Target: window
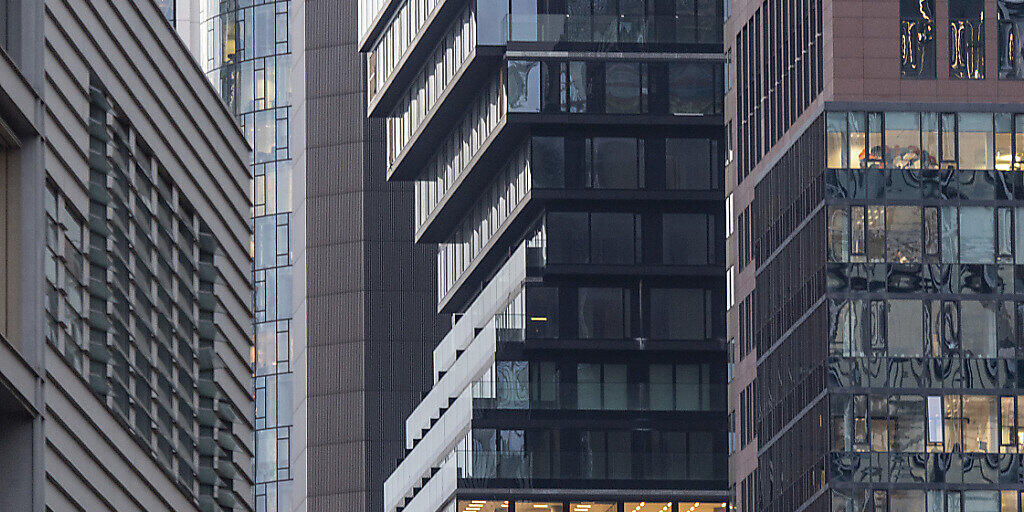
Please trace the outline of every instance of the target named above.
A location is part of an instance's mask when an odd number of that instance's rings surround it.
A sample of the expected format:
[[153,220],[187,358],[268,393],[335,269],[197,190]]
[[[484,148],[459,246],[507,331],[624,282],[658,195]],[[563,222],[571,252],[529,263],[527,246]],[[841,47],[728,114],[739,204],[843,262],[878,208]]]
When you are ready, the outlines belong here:
[[923,355],[923,335],[922,302],[918,300],[888,300],[887,324],[888,355],[896,357],[919,357]]
[[530,169],[534,188],[563,188],[565,184],[565,160],[564,141],[563,137],[539,137],[532,138],[532,165]]
[[993,114],[979,113],[963,113],[958,115],[958,130],[959,168],[970,170],[988,170],[994,168],[993,155],[994,142],[993,137]]
[[969,206],[965,206],[960,209],[960,253],[961,261],[965,263],[994,263],[995,242],[994,237],[994,214],[992,208]]
[[922,240],[921,235],[921,208],[916,206],[888,206],[885,211],[886,227],[886,260],[891,262],[904,263],[917,262],[921,261]]
[[961,302],[962,347],[965,355],[977,357],[997,357],[997,303],[966,300]]
[[984,59],[985,41],[983,18],[984,0],[955,0],[948,3],[949,11],[949,71],[951,79],[969,79],[973,80],[984,79],[984,71],[985,63]]
[[540,112],[540,63],[535,61],[508,61],[507,86],[509,102],[509,110],[513,112]]
[[650,292],[650,336],[654,339],[689,340],[703,340],[708,337],[707,326],[707,316],[704,290],[698,289],[684,289],[652,288]]
[[643,143],[641,139],[621,137],[593,137],[592,142],[592,174],[590,182],[593,188],[616,189],[634,189],[641,188],[644,162]]
[[935,36],[936,30],[934,0],[900,0],[899,4],[900,18],[900,78],[921,78],[932,79],[936,77]]
[[709,217],[705,214],[664,213],[662,217],[663,263],[669,265],[703,265],[711,262],[711,246],[715,238],[710,233]]
[[559,334],[559,302],[558,289],[553,287],[535,287],[527,288],[526,308],[527,320],[527,335],[532,338],[545,339],[557,338]]
[[921,133],[919,113],[893,112],[886,112],[884,116],[885,128],[885,167],[899,169],[915,169],[920,168],[920,141]]
[[680,139],[670,138],[665,140],[665,152],[666,172],[665,189],[694,190],[703,190],[712,189],[718,186],[718,166],[717,144],[706,139]]
[[591,251],[590,262],[596,264],[631,264],[638,260],[639,245],[636,235],[638,231],[636,215],[629,213],[592,213],[590,220],[591,234],[590,245]]
[[609,62],[604,65],[606,70],[605,77],[605,112],[612,114],[639,113],[646,111],[647,77],[643,68],[645,64],[632,62]]
[[625,364],[608,364],[582,363],[577,365],[577,405],[580,410],[594,409],[615,410],[625,410],[629,408],[627,402],[627,368]]
[[549,212],[546,219],[547,239],[547,257],[549,262],[554,264],[575,263],[585,263],[589,261],[590,248],[589,217],[586,212]]
[[627,291],[620,288],[610,288],[582,287],[578,290],[578,313],[579,335],[580,339],[620,339],[625,338],[629,331],[629,308],[626,299]]
[[964,452],[996,453],[997,449],[999,408],[998,397],[990,396],[964,395],[962,406],[962,423],[963,446]]
[[843,206],[829,206],[827,215],[828,223],[828,260],[832,262],[844,262],[849,261],[849,210]]
[[674,63],[669,66],[669,112],[676,115],[695,114],[714,114],[717,110],[716,85],[714,68],[702,63],[690,62],[688,63]]
[[998,46],[998,71],[1000,79],[1024,79],[1024,61],[1022,57],[1021,37],[1024,36],[1024,12],[1019,3],[1012,0],[997,0]]

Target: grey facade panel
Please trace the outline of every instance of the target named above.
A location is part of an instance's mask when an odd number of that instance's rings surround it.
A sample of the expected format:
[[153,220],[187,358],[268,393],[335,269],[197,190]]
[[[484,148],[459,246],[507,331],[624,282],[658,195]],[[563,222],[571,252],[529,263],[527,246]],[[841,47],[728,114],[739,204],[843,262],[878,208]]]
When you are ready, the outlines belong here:
[[[356,2],[306,1],[305,94],[308,99],[306,131],[306,175],[309,318],[309,461],[308,510],[313,511],[376,511],[382,507],[383,482],[405,449],[400,427],[422,393],[429,389],[431,350],[445,323],[432,309],[434,279],[433,252],[413,245],[412,187],[386,183],[382,160],[366,158],[382,148],[382,124],[364,120],[362,103],[365,95],[361,58],[356,49]],[[363,463],[341,464],[337,461],[358,461]]]
[[[22,253],[19,261],[0,257],[0,274],[20,275],[16,288],[5,284],[0,304],[18,323],[0,322],[0,380],[9,381],[24,398],[15,411],[0,397],[5,419],[0,429],[0,453],[20,466],[0,497],[0,509],[24,511],[58,510],[179,511],[221,509],[252,510],[252,437],[253,397],[249,383],[253,304],[248,239],[249,148],[226,110],[152,2],[86,1],[16,2],[2,20],[14,29],[3,43],[24,83],[0,82],[0,98],[17,95],[16,109],[31,108],[15,116],[8,101],[0,100],[0,121],[13,128],[18,140],[2,147],[0,234],[4,256],[11,240]],[[199,455],[206,440],[221,444],[211,456]]]

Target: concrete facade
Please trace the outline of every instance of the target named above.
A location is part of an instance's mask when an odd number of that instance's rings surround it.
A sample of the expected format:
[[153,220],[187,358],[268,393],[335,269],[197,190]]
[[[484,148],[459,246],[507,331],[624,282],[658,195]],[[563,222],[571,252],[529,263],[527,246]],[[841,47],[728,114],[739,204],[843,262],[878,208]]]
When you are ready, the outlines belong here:
[[10,480],[0,501],[9,510],[252,510],[252,395],[250,381],[252,290],[249,253],[247,145],[221,102],[153,2],[8,1],[4,3],[5,38],[0,56],[3,159],[0,193],[0,370],[4,391],[0,447]]

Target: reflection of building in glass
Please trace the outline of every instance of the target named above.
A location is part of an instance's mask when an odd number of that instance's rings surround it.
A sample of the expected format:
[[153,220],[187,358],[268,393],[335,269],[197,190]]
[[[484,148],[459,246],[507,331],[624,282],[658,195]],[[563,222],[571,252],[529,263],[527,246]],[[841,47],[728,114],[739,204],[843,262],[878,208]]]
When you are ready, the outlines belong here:
[[433,353],[434,385],[405,422],[405,456],[385,483],[383,510],[483,512],[607,512],[724,512],[727,508],[726,366],[722,307],[725,302],[723,183],[721,4],[714,2],[537,3],[531,1],[450,3],[413,0],[361,11],[361,45],[369,71],[365,105],[371,120],[384,119],[387,144],[375,147],[391,181],[415,182],[415,231],[418,242],[437,245],[437,309],[457,319]]
[[[914,0],[858,11],[846,0],[826,2],[822,21],[796,26],[814,40],[822,30],[835,41],[817,59],[801,54],[793,66],[800,68],[808,57],[822,69],[791,79],[753,57],[743,35],[765,27],[756,10],[767,13],[770,39],[776,2],[754,0],[733,6],[745,15],[727,20],[726,32],[737,36],[737,87],[725,97],[726,109],[737,130],[736,158],[725,168],[736,229],[728,244],[735,305],[727,315],[736,364],[729,397],[738,436],[730,467],[739,511],[925,512],[1020,511],[1022,489],[1018,475],[1024,439],[1021,383],[1024,253],[1024,196],[1020,171],[1024,162],[1024,82],[1004,80],[1013,77],[1011,25],[1003,24],[999,42],[985,41],[984,12],[998,6],[1004,23],[1009,13],[1004,2],[948,2],[948,22],[935,23],[935,2]],[[985,44],[1000,46],[1000,73],[985,72]],[[926,23],[928,37],[916,37],[905,29]],[[897,22],[905,30],[869,33],[868,26],[896,27]],[[786,42],[768,39],[769,54]]]
[[255,355],[254,360],[256,408],[255,471],[257,509],[288,509],[291,499],[292,377],[290,357],[296,341],[292,336],[292,249],[289,245],[292,227],[292,165],[289,149],[289,120],[291,106],[289,24],[289,1],[257,2],[201,1],[200,10],[200,48],[194,50],[208,78],[237,116],[246,138],[252,147],[253,197],[253,277],[255,284]]

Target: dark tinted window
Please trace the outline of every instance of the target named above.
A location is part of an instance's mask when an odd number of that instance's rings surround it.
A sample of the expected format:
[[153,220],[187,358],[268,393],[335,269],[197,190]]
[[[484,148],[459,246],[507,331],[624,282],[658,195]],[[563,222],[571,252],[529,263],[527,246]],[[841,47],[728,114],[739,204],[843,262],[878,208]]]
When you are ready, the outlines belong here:
[[578,289],[578,315],[579,337],[583,339],[620,339],[625,337],[627,332],[628,305],[624,301],[624,290],[620,288],[593,288],[587,287]]
[[562,188],[564,184],[564,170],[565,166],[564,141],[563,137],[534,137],[532,143],[532,161],[531,171],[534,188]]
[[643,161],[643,146],[640,139],[620,137],[594,137],[593,142],[593,173],[591,185],[595,188],[624,189],[634,189],[639,188],[639,176]]
[[695,214],[665,213],[663,217],[663,263],[674,265],[684,265],[707,264],[709,260],[709,217],[704,214]]
[[591,218],[591,262],[599,264],[632,264],[635,260],[636,247],[635,232],[635,215],[628,213],[592,213]]
[[669,339],[694,340],[706,338],[705,293],[700,289],[659,289],[655,288],[650,291],[650,334],[653,339]]
[[559,310],[558,289],[549,287],[527,287],[526,306],[528,336],[532,338],[548,339],[558,337],[559,331]]
[[548,261],[552,263],[586,263],[590,252],[589,239],[588,215],[584,212],[552,212],[547,214],[546,225],[548,246],[547,251]]
[[666,189],[698,190],[714,188],[717,184],[716,175],[717,157],[714,153],[713,142],[706,139],[666,139]]

